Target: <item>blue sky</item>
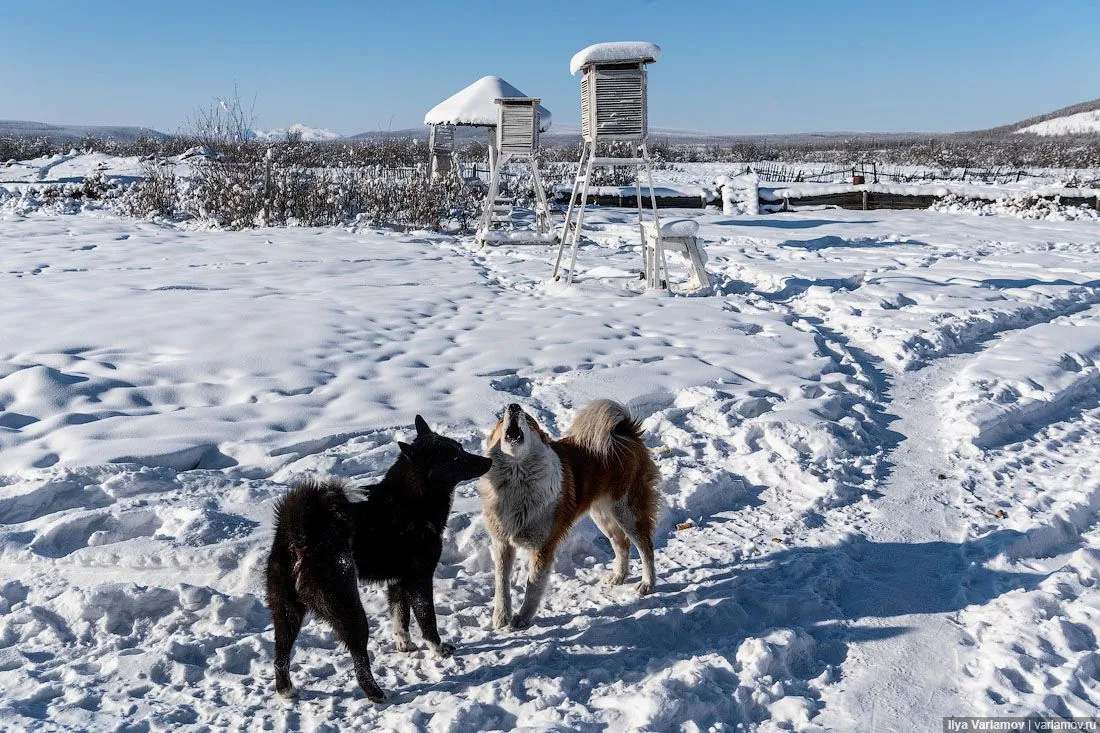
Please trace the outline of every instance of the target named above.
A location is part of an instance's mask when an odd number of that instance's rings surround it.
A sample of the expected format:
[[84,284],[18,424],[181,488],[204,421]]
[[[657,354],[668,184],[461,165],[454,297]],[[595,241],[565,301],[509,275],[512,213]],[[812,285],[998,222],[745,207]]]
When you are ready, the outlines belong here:
[[170,132],[184,128],[194,109],[236,88],[256,105],[257,127],[270,130],[296,122],[344,133],[419,126],[426,109],[484,74],[498,74],[531,96],[541,96],[560,123],[576,121],[578,80],[568,75],[569,56],[590,43],[609,40],[652,40],[665,54],[650,72],[651,125],[717,132],[766,133],[826,130],[941,131],[989,127],[1099,96],[1100,3],[1095,0],[1044,2],[973,0],[902,2],[709,1],[523,2],[309,1],[207,2],[9,0],[0,5],[0,118],[63,123],[144,125]]

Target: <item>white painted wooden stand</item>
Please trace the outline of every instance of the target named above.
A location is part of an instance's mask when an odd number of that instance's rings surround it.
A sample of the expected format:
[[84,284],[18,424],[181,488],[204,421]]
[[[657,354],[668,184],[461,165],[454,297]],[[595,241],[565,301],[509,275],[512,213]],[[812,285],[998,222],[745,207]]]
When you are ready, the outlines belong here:
[[[646,143],[648,129],[646,64],[656,61],[660,50],[651,43],[610,43],[591,46],[576,54],[571,64],[571,72],[583,70],[581,86],[582,154],[566,213],[553,273],[554,280],[560,279],[562,259],[566,245],[572,250],[566,283],[571,284],[574,278],[577,252],[583,229],[584,218],[594,171],[599,168],[634,167],[640,239],[643,245],[643,265],[647,288],[667,289],[667,269],[652,177],[652,165]],[[599,142],[631,142],[631,156],[601,157],[597,154]],[[649,190],[649,222],[647,222],[642,197],[642,173]],[[645,227],[648,223],[656,234],[652,246],[646,246]]]
[[[540,126],[539,98],[496,98],[498,108],[495,141],[496,160],[491,169],[490,184],[476,238],[482,245],[498,243],[521,244],[551,244],[556,241],[550,228],[548,204],[539,173],[535,154],[538,148],[538,138]],[[535,197],[536,226],[534,230],[514,228],[512,222],[514,199],[500,196],[500,180],[503,167],[513,163],[525,163],[530,166]]]
[[[430,146],[433,175],[444,172],[447,165],[458,165],[455,152],[454,133],[455,127],[478,127],[486,129],[488,137],[488,161],[490,173],[498,167],[500,154],[497,127],[500,112],[495,100],[502,98],[529,99],[526,95],[498,76],[485,76],[438,104],[426,113],[424,123],[431,126]],[[537,104],[539,132],[547,130],[551,123],[551,111]],[[470,179],[467,184],[480,187],[484,185],[479,179]]]

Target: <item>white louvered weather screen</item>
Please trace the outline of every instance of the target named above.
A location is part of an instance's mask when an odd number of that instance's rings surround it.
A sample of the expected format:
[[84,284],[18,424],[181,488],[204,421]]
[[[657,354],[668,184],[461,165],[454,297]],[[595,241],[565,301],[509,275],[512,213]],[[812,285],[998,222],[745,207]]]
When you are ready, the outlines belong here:
[[445,153],[454,152],[455,128],[450,125],[433,125],[431,129],[431,151],[439,153]]
[[519,102],[501,99],[500,108],[499,149],[501,154],[528,154],[537,148],[539,119],[537,109],[537,100],[532,99]]
[[581,81],[582,136],[591,141],[595,136],[604,139],[643,139],[647,134],[646,70],[640,64],[623,67],[592,66],[587,69]]

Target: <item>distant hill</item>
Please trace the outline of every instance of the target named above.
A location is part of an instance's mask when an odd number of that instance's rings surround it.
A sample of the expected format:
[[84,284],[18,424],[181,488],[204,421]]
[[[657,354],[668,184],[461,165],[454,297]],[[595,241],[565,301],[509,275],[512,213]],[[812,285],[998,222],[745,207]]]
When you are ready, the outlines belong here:
[[1032,133],[1042,135],[1055,135],[1100,132],[1100,98],[1069,106],[1010,124],[983,131],[989,133]]
[[313,142],[335,140],[343,137],[330,129],[309,127],[299,123],[295,123],[286,128],[267,131],[253,130],[255,137],[262,140],[275,141],[285,140],[292,135],[300,136],[301,140]]
[[[376,131],[368,131],[344,137],[343,140],[365,140],[422,138],[428,140],[429,128],[424,126],[417,128],[404,128],[396,130]],[[462,140],[478,137],[483,139],[485,134],[483,130],[472,128],[458,128],[457,139]]]
[[87,137],[92,137],[127,142],[147,137],[166,138],[166,134],[149,128],[125,126],[57,125],[31,121],[0,120],[0,136],[33,138],[44,137],[56,140],[77,142]]

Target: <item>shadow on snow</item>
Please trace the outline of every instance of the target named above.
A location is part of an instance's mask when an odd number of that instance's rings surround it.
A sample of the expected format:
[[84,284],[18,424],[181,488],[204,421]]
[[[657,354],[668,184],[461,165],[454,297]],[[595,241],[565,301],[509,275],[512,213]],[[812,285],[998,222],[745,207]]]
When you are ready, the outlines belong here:
[[[734,566],[715,564],[696,569],[712,572],[700,581],[661,583],[654,595],[577,614],[538,617],[530,630],[503,633],[459,646],[458,655],[530,648],[532,653],[498,666],[481,667],[433,684],[417,684],[402,689],[394,701],[405,702],[430,689],[458,693],[470,686],[508,679],[513,690],[523,692],[523,680],[532,676],[561,677],[564,684],[577,684],[574,697],[602,680],[636,683],[678,661],[706,654],[719,654],[732,662],[743,639],[776,628],[803,628],[818,644],[816,660],[806,660],[805,680],[818,675],[825,665],[843,662],[850,644],[903,634],[910,630],[904,625],[865,624],[867,620],[899,618],[915,614],[951,613],[972,605],[983,605],[1011,589],[1032,589],[1046,576],[987,569],[982,564],[1024,534],[1006,529],[970,542],[879,543],[857,536],[832,546],[783,550]],[[580,617],[589,621],[579,632],[565,627]]]

